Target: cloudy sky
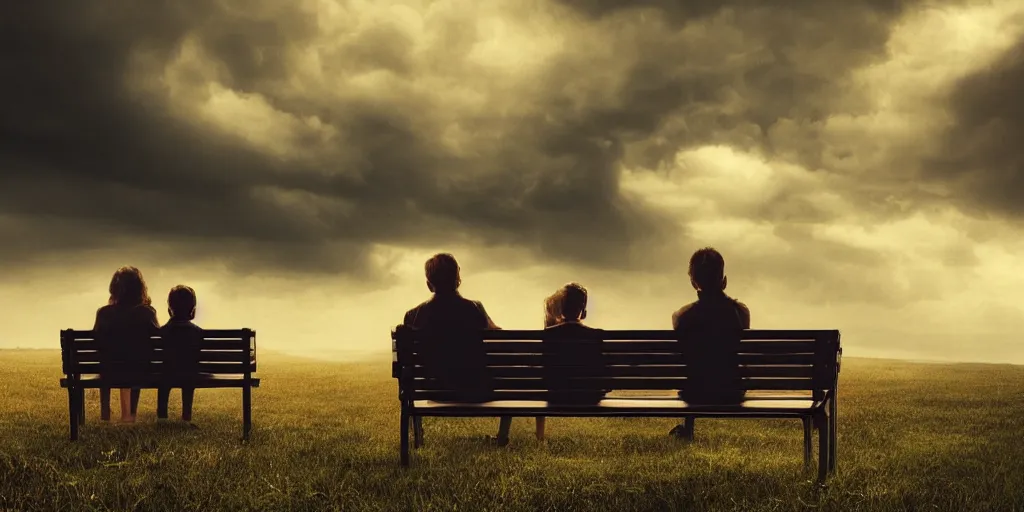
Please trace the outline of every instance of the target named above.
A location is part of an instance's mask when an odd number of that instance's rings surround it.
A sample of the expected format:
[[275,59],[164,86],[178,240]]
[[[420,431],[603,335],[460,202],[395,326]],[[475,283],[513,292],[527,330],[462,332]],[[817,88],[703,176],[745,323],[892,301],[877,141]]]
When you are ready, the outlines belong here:
[[1024,2],[891,0],[670,1],[552,0],[406,2],[222,0],[52,2],[41,0],[3,6],[0,33],[0,347],[57,347],[59,328],[90,328],[114,268],[129,263],[142,269],[163,322],[167,289],[190,283],[199,293],[201,326],[253,327],[262,348],[336,358],[389,347],[388,332],[406,309],[427,298],[422,262],[435,251],[452,251],[462,262],[465,295],[482,300],[499,326],[533,328],[542,323],[541,299],[569,279],[590,288],[592,325],[611,328],[668,328],[672,311],[695,297],[685,275],[689,253],[709,244],[725,253],[730,293],[750,306],[754,328],[841,328],[847,355],[1024,363]]

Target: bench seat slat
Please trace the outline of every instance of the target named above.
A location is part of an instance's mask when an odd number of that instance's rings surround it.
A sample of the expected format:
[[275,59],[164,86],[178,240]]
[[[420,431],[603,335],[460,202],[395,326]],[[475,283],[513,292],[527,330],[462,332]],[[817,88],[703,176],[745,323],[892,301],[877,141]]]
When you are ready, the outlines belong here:
[[[87,389],[107,387],[114,388],[121,387],[122,384],[128,384],[124,387],[155,388],[163,386],[178,387],[185,385],[198,388],[242,387],[245,381],[243,377],[227,376],[215,376],[199,377],[187,379],[175,379],[163,381],[155,378],[148,378],[141,381],[134,380],[129,383],[124,383],[96,376],[84,376],[78,382],[82,387]],[[252,387],[259,387],[260,379],[254,377],[250,379]],[[68,387],[68,378],[60,378],[60,384],[62,388]]]
[[[762,390],[751,390],[746,393],[747,400],[809,400],[813,398],[811,393],[807,391],[775,390],[768,391]],[[518,391],[503,391],[499,393],[491,393],[484,396],[490,400],[522,400],[547,401],[549,396],[546,391],[532,391],[520,390]],[[449,391],[420,391],[415,394],[415,400],[450,401],[462,401],[461,395],[456,395]],[[642,398],[647,399],[652,398],[652,390],[635,391],[625,390],[616,390],[605,396],[616,398],[623,397]],[[675,390],[659,390],[653,398],[679,400],[675,395]]]
[[[835,330],[745,330],[742,336],[744,340],[810,341],[828,338],[838,338],[839,331]],[[629,340],[644,341],[675,340],[678,335],[669,330],[607,330],[601,336],[607,340]],[[492,330],[485,333],[488,340],[537,340],[539,330]]]
[[[252,372],[256,372],[256,364],[253,362],[246,364],[231,362],[201,362],[196,365],[196,371],[205,373],[222,374],[241,374],[247,371]],[[97,374],[101,373],[101,363],[81,363],[74,367],[65,367],[65,374],[80,374],[84,375]],[[149,373],[158,373],[162,370],[163,366],[162,362],[149,362],[140,364],[131,363],[131,366],[137,366],[143,368]]]
[[[534,366],[496,366],[488,367],[487,373],[494,377],[519,378],[544,378],[545,376],[566,377],[616,378],[621,377],[686,377],[689,371],[688,367],[682,365],[666,366],[605,366],[601,368],[566,367],[558,368]],[[745,366],[738,369],[739,375],[743,377],[777,377],[812,378],[814,369],[810,366]],[[425,367],[419,366],[413,370],[413,377],[432,377],[431,373]]]
[[[572,379],[570,386],[577,386],[574,390],[595,389],[630,390],[670,390],[685,389],[687,381],[685,378],[602,378],[600,379]],[[813,379],[783,378],[753,378],[740,380],[740,388],[751,390],[814,390]],[[547,390],[547,385],[543,379],[537,378],[524,379],[506,378],[495,378],[492,385],[494,390]],[[451,391],[447,384],[431,380],[417,379],[412,382],[413,391]]]
[[[679,341],[658,341],[612,342],[607,341],[602,344],[602,352],[606,354],[624,354],[628,353],[641,354],[679,354],[682,347]],[[746,341],[741,343],[737,352],[747,354],[813,354],[817,345],[814,341]],[[524,341],[494,342],[487,340],[482,343],[485,354],[544,354],[546,344],[539,341]],[[415,343],[412,348],[412,355],[429,355],[430,345],[423,343]],[[562,343],[562,350],[571,350],[572,342]]]
[[807,413],[820,406],[820,402],[812,400],[748,400],[736,405],[692,406],[681,400],[630,398],[607,398],[595,405],[570,405],[560,404],[550,405],[544,400],[498,400],[481,403],[448,403],[423,400],[414,401],[413,407],[417,415],[478,416],[500,416],[506,413],[518,416],[528,416],[532,414],[547,416],[669,416],[704,413],[709,416],[717,414],[727,417],[749,415],[762,417],[766,414],[777,413],[782,415]]

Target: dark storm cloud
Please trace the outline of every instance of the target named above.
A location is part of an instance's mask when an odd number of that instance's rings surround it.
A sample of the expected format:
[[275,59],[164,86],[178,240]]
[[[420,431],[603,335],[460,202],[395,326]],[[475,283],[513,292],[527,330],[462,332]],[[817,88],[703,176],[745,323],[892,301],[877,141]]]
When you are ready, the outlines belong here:
[[[467,133],[468,149],[458,153],[442,142],[447,105],[416,91],[402,97],[341,96],[289,89],[298,58],[319,35],[316,15],[289,4],[210,2],[139,3],[131,2],[16,2],[0,20],[0,170],[0,236],[11,241],[0,254],[5,262],[30,261],[36,253],[130,245],[130,240],[168,242],[176,256],[210,255],[244,271],[262,266],[324,272],[372,272],[372,243],[432,246],[475,240],[494,245],[527,246],[541,256],[605,267],[651,266],[656,246],[678,242],[676,221],[619,191],[621,164],[655,167],[680,149],[710,142],[768,148],[792,143],[765,135],[779,119],[817,120],[829,113],[849,71],[884,56],[885,40],[902,4],[887,2],[792,2],[767,8],[742,3],[659,3],[661,16],[645,17],[607,3],[574,4],[591,18],[593,27],[571,37],[588,38],[546,62],[536,82],[544,92],[523,98],[533,107],[510,116],[467,115],[457,120]],[[327,150],[310,134],[295,136],[305,158],[280,158],[214,128],[174,116],[174,104],[132,86],[143,79],[170,88],[156,76],[182,53],[186,41],[193,41],[216,68],[218,82],[237,92],[257,95],[277,110],[303,119],[313,116],[342,136]],[[379,69],[402,81],[442,65],[469,77],[480,70],[459,65],[478,34],[455,23],[446,33],[450,59],[416,61],[410,36],[387,22],[378,23],[320,59],[322,72],[339,76]],[[622,64],[622,80],[611,99],[582,96],[577,90],[613,90],[591,55],[601,48],[615,48],[610,64]],[[197,95],[208,94],[205,74],[190,69],[178,78]]]
[[[663,14],[671,23],[698,33],[696,40],[648,41],[635,87],[627,89],[637,94],[662,93],[657,107],[672,112],[658,128],[655,136],[637,145],[638,163],[651,166],[673,156],[679,148],[704,143],[726,144],[743,149],[761,149],[774,158],[795,152],[798,162],[812,169],[822,168],[822,146],[811,141],[827,116],[837,113],[859,114],[858,90],[848,81],[851,71],[887,58],[886,44],[894,24],[912,2],[859,1],[783,2],[730,1],[720,2],[678,2],[653,0],[639,3]],[[566,2],[600,19],[626,18],[631,9],[621,7],[628,3],[573,1]],[[780,134],[775,127],[787,120],[812,128],[792,134]]]
[[779,9],[789,11],[800,11],[816,5],[833,8],[845,4],[857,4],[885,16],[898,14],[908,4],[915,3],[898,0],[865,0],[858,2],[827,1],[815,2],[804,0],[786,0],[767,3],[756,0],[637,0],[631,2],[621,2],[614,0],[557,0],[561,3],[579,10],[592,17],[598,18],[630,9],[657,9],[673,22],[679,24],[706,17],[725,9],[741,9],[745,10],[761,8]]
[[1024,37],[991,64],[957,82],[950,98],[949,109],[953,117],[953,125],[941,140],[937,155],[925,164],[924,169],[927,177],[951,184],[956,193],[952,199],[974,210],[995,211],[1020,219],[1024,217],[1024,108]]

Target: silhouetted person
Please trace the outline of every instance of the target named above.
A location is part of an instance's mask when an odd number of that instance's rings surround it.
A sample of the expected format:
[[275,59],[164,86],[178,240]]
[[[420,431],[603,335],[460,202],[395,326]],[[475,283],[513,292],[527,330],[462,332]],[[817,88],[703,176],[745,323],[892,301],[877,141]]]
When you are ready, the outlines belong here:
[[[586,405],[596,404],[603,398],[606,391],[598,390],[580,390],[577,379],[581,377],[590,379],[603,377],[602,339],[590,337],[603,331],[582,324],[587,316],[588,291],[581,285],[574,282],[566,285],[546,300],[545,311],[544,365],[548,372],[544,379],[548,394],[548,403]],[[544,439],[545,418],[540,417],[537,421],[537,438]]]
[[563,287],[559,294],[561,319],[559,323],[545,328],[544,350],[545,366],[556,369],[545,377],[548,383],[549,397],[548,401],[556,403],[593,404],[599,402],[606,392],[599,390],[581,390],[577,382],[578,375],[588,379],[603,378],[602,340],[593,336],[602,333],[602,329],[596,329],[582,324],[587,316],[588,291],[579,283],[569,283]]
[[[197,302],[196,294],[192,288],[184,285],[178,285],[170,290],[167,301],[170,318],[162,328],[162,337],[164,341],[163,376],[170,380],[185,380],[199,376],[196,365],[203,337],[203,330],[193,322],[195,317]],[[181,386],[182,402],[182,421],[191,422],[195,387]],[[171,387],[160,387],[158,391],[157,406],[157,418],[167,418]]]
[[[561,306],[563,289],[560,289],[544,300],[544,329],[549,328],[562,322]],[[545,434],[545,417],[538,417],[535,419],[536,425],[536,438],[543,441]]]
[[[160,327],[141,271],[135,267],[125,266],[115,271],[109,286],[109,303],[97,311],[94,327],[103,361],[99,372],[106,378],[117,378],[128,381],[142,379],[147,375],[150,350],[149,337]],[[125,387],[120,389],[121,422],[134,422],[140,390]],[[110,388],[100,388],[101,420],[110,421]]]
[[[491,381],[485,371],[485,349],[479,335],[482,329],[499,329],[490,318],[481,302],[463,298],[458,290],[461,284],[460,268],[453,255],[446,253],[439,253],[428,259],[425,265],[426,284],[434,296],[406,313],[403,322],[405,326],[428,332],[432,339],[427,340],[428,348],[423,355],[433,372],[431,376],[446,389],[453,392],[451,401],[483,401],[492,389]],[[499,435],[495,441],[502,446],[508,443],[507,428],[504,436]],[[422,428],[421,417],[414,417],[414,427],[419,433]],[[500,419],[503,425],[512,419],[504,417]]]
[[[673,328],[680,333],[681,352],[685,355],[688,372],[686,389],[678,394],[681,398],[694,405],[711,404],[736,404],[742,402],[745,393],[740,384],[737,353],[742,331],[750,328],[750,313],[748,307],[725,294],[727,279],[724,270],[725,264],[723,256],[712,247],[697,250],[690,259],[689,268],[690,283],[697,292],[698,300],[683,307],[672,315]],[[688,415],[683,423],[672,429],[671,434],[690,439],[693,433],[694,417]]]

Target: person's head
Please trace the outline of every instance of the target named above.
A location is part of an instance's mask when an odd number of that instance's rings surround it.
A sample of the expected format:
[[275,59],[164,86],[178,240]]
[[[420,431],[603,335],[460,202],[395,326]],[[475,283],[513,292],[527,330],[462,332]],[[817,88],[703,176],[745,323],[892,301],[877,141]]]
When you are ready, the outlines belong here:
[[587,290],[580,284],[574,282],[564,285],[559,293],[561,300],[561,318],[568,321],[581,320],[585,319],[587,314],[586,308],[587,304]]
[[172,319],[182,319],[193,320],[195,316],[197,301],[195,292],[191,287],[184,285],[177,285],[171,289],[168,295],[168,313]]
[[544,304],[545,313],[544,324],[545,327],[556,325],[561,321],[561,306],[563,291],[564,290],[560,289],[553,294],[545,299]]
[[111,280],[109,287],[109,299],[108,304],[112,305],[127,306],[150,305],[151,300],[148,294],[148,290],[140,270],[131,266],[125,266],[116,270]]
[[691,257],[689,265],[689,274],[692,286],[699,291],[723,291],[727,285],[727,280],[724,270],[725,263],[722,255],[716,250],[710,247],[706,247],[696,251]]
[[425,272],[428,289],[434,293],[454,293],[459,287],[461,283],[460,268],[455,258],[451,254],[445,253],[439,253],[427,260],[425,264]]

